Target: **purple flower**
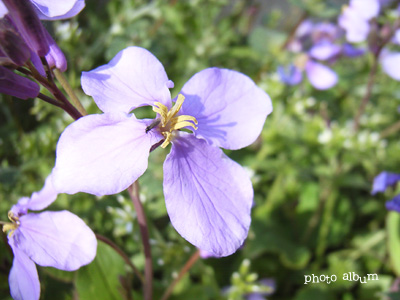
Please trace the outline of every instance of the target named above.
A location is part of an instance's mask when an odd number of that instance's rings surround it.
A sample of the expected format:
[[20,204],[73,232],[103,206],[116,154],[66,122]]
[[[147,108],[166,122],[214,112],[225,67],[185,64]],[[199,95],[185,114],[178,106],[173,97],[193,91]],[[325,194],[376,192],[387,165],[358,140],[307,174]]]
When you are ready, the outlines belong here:
[[34,98],[39,94],[40,88],[38,84],[26,78],[16,74],[12,71],[0,65],[0,92],[23,99]]
[[55,67],[64,72],[68,66],[64,55],[59,47],[41,23],[39,19],[50,20],[64,19],[72,17],[81,11],[85,4],[83,0],[66,0],[62,1],[40,0],[33,1],[23,0],[4,0],[0,2],[0,17],[10,21],[15,26],[16,30],[22,37],[32,52],[31,55],[31,60],[38,60],[37,56],[41,57],[45,57],[48,63],[51,68]]
[[13,264],[9,276],[9,282],[11,295],[14,299],[33,300],[40,299],[40,284],[35,264],[42,266],[48,266],[67,271],[73,271],[91,262],[96,255],[97,241],[93,232],[79,217],[67,211],[32,213],[28,213],[28,210],[42,210],[52,203],[58,196],[52,184],[52,180],[48,177],[42,190],[33,194],[30,198],[25,197],[20,199],[17,204],[12,207],[8,214],[11,223],[3,225],[3,232],[8,231],[8,241],[14,253]]
[[400,174],[383,171],[374,178],[372,191],[371,192],[372,195],[375,195],[376,193],[383,192],[390,186],[392,186],[396,184],[400,179]]
[[365,41],[369,33],[370,28],[369,23],[370,20],[378,16],[380,8],[380,4],[378,0],[351,0],[349,6],[344,9],[338,20],[339,25],[346,31],[346,37],[349,42],[353,42],[355,43]]
[[[163,149],[172,142],[171,151],[164,164],[164,192],[167,210],[173,226],[186,239],[199,248],[220,256],[230,255],[242,244],[248,233],[253,193],[250,179],[244,169],[225,155],[219,147],[230,149],[240,149],[254,142],[260,133],[267,116],[273,109],[269,96],[254,84],[250,78],[236,71],[214,68],[206,69],[194,75],[183,87],[172,106],[169,88],[173,88],[173,82],[169,80],[161,63],[147,50],[137,47],[130,47],[118,53],[108,64],[82,74],[82,86],[86,94],[91,95],[104,114],[85,116],[68,126],[61,136],[57,146],[57,157],[54,172],[54,183],[58,191],[72,194],[80,191],[100,195],[119,193],[127,188],[143,174],[147,167],[150,150],[160,144]],[[130,111],[141,106],[152,106],[157,115],[156,120],[138,120]],[[183,132],[178,129],[190,129],[193,133]]]
[[336,84],[338,80],[337,76],[335,72],[329,68],[313,60],[307,55],[304,54],[298,57],[296,61],[295,66],[290,67],[289,72],[285,72],[283,68],[278,69],[278,72],[282,81],[287,84],[294,85],[300,83],[302,76],[302,71],[306,72],[308,79],[313,87],[320,90],[324,90],[328,89],[332,87]]

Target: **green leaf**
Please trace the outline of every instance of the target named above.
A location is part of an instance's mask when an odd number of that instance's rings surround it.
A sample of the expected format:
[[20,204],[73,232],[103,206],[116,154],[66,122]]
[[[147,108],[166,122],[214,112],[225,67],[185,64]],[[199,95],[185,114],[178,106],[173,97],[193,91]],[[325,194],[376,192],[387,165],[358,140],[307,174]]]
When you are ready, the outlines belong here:
[[90,264],[82,268],[78,271],[76,282],[76,289],[80,299],[115,300],[125,299],[124,294],[126,294],[121,283],[121,279],[126,275],[125,264],[123,260],[111,247],[99,241],[98,245],[97,254],[95,260]]

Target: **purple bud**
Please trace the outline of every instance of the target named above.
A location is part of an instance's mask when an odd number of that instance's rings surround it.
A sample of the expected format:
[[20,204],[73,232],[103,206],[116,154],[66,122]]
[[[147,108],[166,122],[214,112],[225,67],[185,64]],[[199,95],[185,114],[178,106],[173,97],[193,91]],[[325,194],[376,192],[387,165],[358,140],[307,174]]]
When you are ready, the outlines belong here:
[[32,50],[42,57],[46,55],[49,51],[49,46],[45,34],[45,29],[42,24],[33,6],[29,0],[3,0],[3,2],[7,8],[10,16],[15,26]]
[[24,65],[26,61],[30,58],[30,51],[28,47],[22,38],[15,30],[6,18],[2,18],[4,19],[0,19],[0,48],[6,57],[7,57],[15,64],[19,66]]
[[40,89],[38,84],[26,78],[16,74],[12,71],[0,65],[0,93],[2,93],[17,97],[22,99],[35,98],[39,93]]

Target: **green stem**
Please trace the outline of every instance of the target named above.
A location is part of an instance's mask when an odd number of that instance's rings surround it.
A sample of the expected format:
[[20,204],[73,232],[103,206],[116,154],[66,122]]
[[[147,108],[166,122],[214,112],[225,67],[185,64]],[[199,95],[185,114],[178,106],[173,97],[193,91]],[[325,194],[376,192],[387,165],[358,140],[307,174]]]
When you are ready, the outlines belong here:
[[87,112],[76,95],[66,79],[62,72],[61,73],[58,69],[54,69],[54,71],[53,71],[55,76],[62,86],[67,94],[70,98],[72,102],[80,113],[84,116],[87,115]]

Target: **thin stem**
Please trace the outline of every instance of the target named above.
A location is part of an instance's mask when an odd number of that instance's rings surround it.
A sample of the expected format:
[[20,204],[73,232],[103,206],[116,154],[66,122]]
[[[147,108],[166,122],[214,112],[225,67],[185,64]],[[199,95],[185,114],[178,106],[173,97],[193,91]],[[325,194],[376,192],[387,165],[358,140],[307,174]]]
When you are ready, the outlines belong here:
[[76,95],[66,79],[62,72],[61,73],[58,69],[54,69],[54,72],[55,76],[70,98],[72,102],[77,109],[83,116],[87,115],[87,112]]
[[400,130],[400,121],[397,121],[397,122],[393,124],[387,128],[383,130],[380,134],[380,138],[382,139],[385,138],[390,135]]
[[384,47],[388,42],[390,42],[397,29],[400,27],[400,18],[394,24],[394,25],[391,29],[390,33],[386,36],[383,39],[378,46],[374,52],[373,50],[374,57],[373,66],[372,66],[369,74],[366,92],[362,100],[359,108],[354,119],[354,131],[357,132],[359,128],[360,124],[359,124],[361,116],[362,116],[368,103],[371,96],[372,90],[375,80],[375,76],[378,68],[379,58]]
[[302,16],[300,18],[296,24],[294,25],[289,34],[287,38],[283,44],[282,43],[281,50],[285,50],[290,43],[291,43],[295,36],[295,34],[298,28],[301,24],[308,16],[308,12],[303,12]]
[[57,106],[62,108],[63,104],[56,100],[45,95],[41,93],[39,93],[37,97],[38,98],[53,105]]
[[375,81],[375,77],[378,66],[378,57],[374,57],[374,60],[373,65],[369,73],[367,87],[366,91],[363,98],[362,99],[360,106],[354,119],[354,126],[353,128],[355,132],[357,132],[359,128],[360,124],[360,119],[363,114],[371,96],[373,86]]
[[98,234],[96,234],[96,238],[101,241],[107,244],[115,250],[124,260],[132,269],[133,271],[143,284],[144,280],[143,276],[140,272],[131,261],[127,254],[121,249],[112,241],[106,237],[102,235]]
[[142,241],[144,249],[145,259],[145,273],[144,296],[144,300],[152,300],[152,291],[153,271],[150,245],[148,228],[145,214],[144,209],[140,200],[139,191],[139,185],[137,181],[131,185],[128,189],[129,194],[131,198],[137,214],[137,217],[141,234]]
[[200,252],[198,249],[189,259],[186,263],[182,268],[178,275],[175,279],[170,285],[165,292],[161,299],[162,300],[167,300],[171,294],[173,290],[176,285],[182,278],[190,269],[199,258],[200,256]]

